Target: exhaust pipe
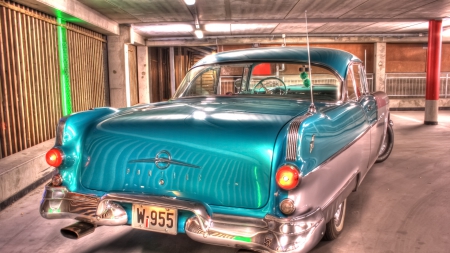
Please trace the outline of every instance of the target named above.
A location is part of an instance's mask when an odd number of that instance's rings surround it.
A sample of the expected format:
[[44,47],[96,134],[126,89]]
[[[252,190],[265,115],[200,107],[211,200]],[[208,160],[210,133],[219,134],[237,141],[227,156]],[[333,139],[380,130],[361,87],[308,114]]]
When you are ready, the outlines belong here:
[[94,224],[83,222],[79,222],[63,228],[60,231],[63,236],[70,239],[78,239],[87,235],[94,232],[96,226]]

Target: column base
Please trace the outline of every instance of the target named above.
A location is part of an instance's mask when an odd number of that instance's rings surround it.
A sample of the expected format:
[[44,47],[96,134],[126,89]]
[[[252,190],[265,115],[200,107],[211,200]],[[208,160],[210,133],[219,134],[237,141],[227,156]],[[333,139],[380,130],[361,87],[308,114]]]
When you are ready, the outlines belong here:
[[437,125],[438,123],[438,100],[426,100],[425,103],[425,111],[424,124],[427,125]]

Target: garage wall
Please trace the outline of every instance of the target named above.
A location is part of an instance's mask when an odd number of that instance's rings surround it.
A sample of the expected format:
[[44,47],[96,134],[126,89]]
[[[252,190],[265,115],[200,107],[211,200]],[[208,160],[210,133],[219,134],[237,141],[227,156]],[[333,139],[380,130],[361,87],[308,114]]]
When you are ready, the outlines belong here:
[[427,51],[426,44],[399,44],[388,43],[386,46],[386,73],[417,73],[426,71],[426,59]]
[[[386,46],[386,73],[425,73],[426,71],[427,48],[427,44],[414,43],[406,44],[400,44],[388,43]],[[446,43],[442,44],[441,72],[450,72],[450,44]]]
[[[0,158],[13,154],[48,140],[54,138],[57,123],[62,116],[61,93],[61,77],[57,29],[58,25],[56,18],[11,1],[2,1],[0,3]],[[70,87],[72,100],[73,112],[85,110],[94,107],[104,106],[108,104],[106,68],[106,42],[104,36],[73,24],[61,25],[67,29],[67,44],[59,46],[68,46]]]
[[0,106],[0,135],[1,157],[12,154],[30,147],[54,137],[56,124],[61,116],[60,95],[60,78],[58,56],[56,25],[55,18],[9,1],[0,3],[0,97],[1,101]]
[[106,66],[107,56],[106,39],[104,35],[73,24],[68,23],[67,38],[69,56],[70,76],[72,103],[72,112],[84,111],[92,108],[105,106],[109,104],[108,85]]
[[[156,102],[165,101],[171,98],[170,75],[170,62],[169,47],[150,47],[149,50],[150,72],[152,94],[151,102]],[[199,56],[199,53],[185,47],[174,47],[174,59],[175,81],[176,88],[178,88],[185,75],[195,62],[204,57],[204,55]]]

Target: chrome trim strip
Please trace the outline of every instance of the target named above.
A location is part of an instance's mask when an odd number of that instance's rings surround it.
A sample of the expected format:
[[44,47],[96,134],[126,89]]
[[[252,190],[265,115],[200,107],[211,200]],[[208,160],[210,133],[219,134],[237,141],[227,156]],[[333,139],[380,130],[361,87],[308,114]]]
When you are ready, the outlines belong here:
[[229,215],[225,214],[213,214],[212,217],[214,224],[221,223],[225,223],[231,225],[236,225],[252,227],[267,228],[267,224],[268,223],[263,220],[265,219],[240,216]]
[[286,153],[286,161],[295,161],[297,160],[297,156],[298,136],[299,138],[298,133],[301,123],[307,118],[313,114],[307,113],[307,114],[297,117],[290,123],[288,130],[287,138]]
[[[190,164],[175,160],[163,158],[149,158],[145,159],[142,159],[132,160],[127,163],[156,163],[154,164],[164,163],[177,165],[194,168],[201,169],[201,167],[199,166],[194,165]],[[164,168],[161,168],[157,166],[158,168],[163,169],[168,168],[168,166]]]
[[[200,167],[195,165],[182,162],[181,161],[173,160],[171,155],[168,151],[164,150],[162,150],[156,154],[155,158],[148,158],[133,160],[132,160],[127,163],[155,163],[156,167],[157,167],[162,170],[167,168],[172,164],[189,167],[201,169]],[[168,157],[167,158],[161,157],[160,156],[164,154]],[[160,163],[162,163],[165,165],[160,165]]]
[[65,116],[65,117],[60,118],[57,128],[56,133],[56,137],[55,146],[62,146],[64,130],[65,125],[67,120],[69,116]]

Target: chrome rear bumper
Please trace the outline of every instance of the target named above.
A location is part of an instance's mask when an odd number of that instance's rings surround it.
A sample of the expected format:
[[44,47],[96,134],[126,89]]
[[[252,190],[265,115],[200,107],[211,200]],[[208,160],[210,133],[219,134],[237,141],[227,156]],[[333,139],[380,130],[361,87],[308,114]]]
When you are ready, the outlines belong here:
[[181,200],[173,198],[142,195],[116,193],[106,194],[100,197],[69,192],[66,187],[55,187],[48,183],[46,187],[40,207],[41,216],[48,219],[71,218],[97,225],[122,225],[127,224],[128,217],[126,211],[118,203],[129,203],[151,205],[193,212],[193,216],[186,221],[185,232],[191,239],[205,243],[267,252],[306,252],[312,249],[322,237],[325,230],[325,225],[323,212],[320,208],[298,217],[281,219],[268,215],[261,219],[230,215],[216,214],[211,217],[209,207],[197,202]]

